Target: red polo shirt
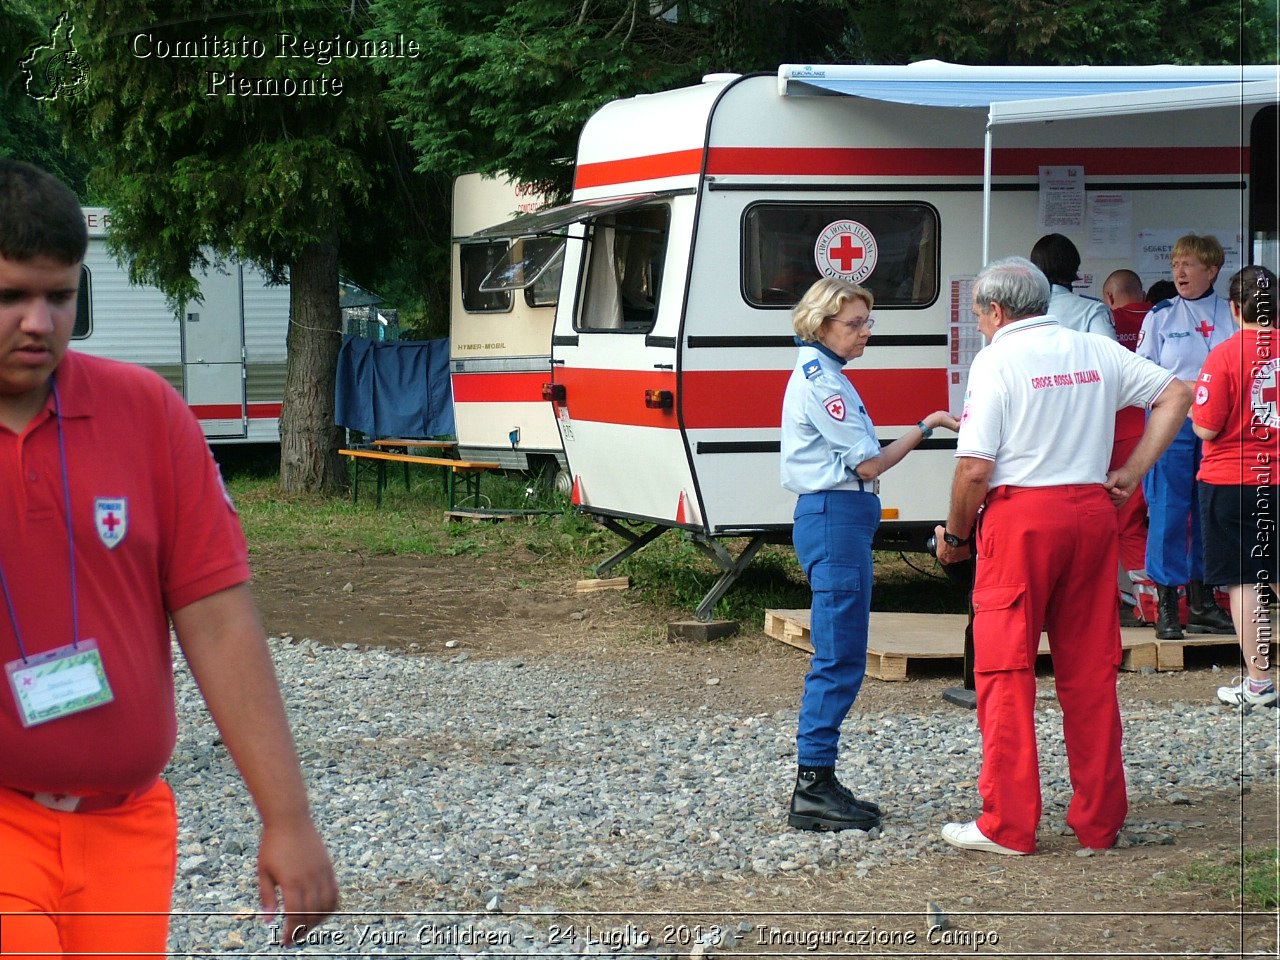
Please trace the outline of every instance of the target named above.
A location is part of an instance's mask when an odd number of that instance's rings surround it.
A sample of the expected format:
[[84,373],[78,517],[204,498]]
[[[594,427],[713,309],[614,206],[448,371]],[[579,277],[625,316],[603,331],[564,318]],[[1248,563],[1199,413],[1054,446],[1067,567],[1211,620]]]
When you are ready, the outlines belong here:
[[1194,424],[1219,432],[1214,439],[1203,443],[1201,461],[1197,479],[1211,484],[1269,486],[1280,483],[1280,407],[1278,341],[1276,331],[1245,328],[1212,350],[1205,361],[1195,388],[1191,416]]
[[[80,639],[97,639],[114,702],[24,729],[7,682],[0,689],[0,785],[32,791],[123,794],[144,787],[158,776],[172,753],[176,732],[168,613],[249,579],[245,540],[197,421],[179,395],[159,377],[143,368],[68,351],[55,374],[61,406],[72,519]],[[32,654],[72,642],[72,602],[62,468],[53,396],[19,436],[0,425],[0,559],[26,652]],[[0,663],[18,659],[20,650],[7,611],[0,607]]]

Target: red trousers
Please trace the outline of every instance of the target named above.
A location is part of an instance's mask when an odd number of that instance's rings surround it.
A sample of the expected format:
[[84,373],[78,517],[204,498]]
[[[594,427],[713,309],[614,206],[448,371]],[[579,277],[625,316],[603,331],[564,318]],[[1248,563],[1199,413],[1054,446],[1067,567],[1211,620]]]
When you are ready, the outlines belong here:
[[1121,651],[1115,589],[1117,555],[1116,510],[1100,484],[1038,488],[1000,487],[990,493],[979,525],[977,570],[973,595],[976,687],[984,756],[978,784],[984,807],[977,824],[985,836],[1009,848],[1033,852],[1042,807],[1034,713],[1036,702],[1035,660],[1042,629],[1048,632],[1073,792],[1066,820],[1084,847],[1110,848],[1128,813],[1121,749],[1121,725],[1116,687]]
[[35,956],[74,958],[108,955],[117,958],[164,957],[167,949],[168,921],[176,863],[177,823],[172,791],[161,781],[138,797],[110,810],[85,813],[53,811],[16,792],[0,787],[0,955],[6,958]]
[[[1142,486],[1138,485],[1133,494],[1118,511],[1119,557],[1120,566],[1126,571],[1144,570],[1146,562],[1147,530],[1146,524],[1147,506]],[[1126,462],[1141,438],[1141,436],[1115,441],[1109,469],[1114,469]]]

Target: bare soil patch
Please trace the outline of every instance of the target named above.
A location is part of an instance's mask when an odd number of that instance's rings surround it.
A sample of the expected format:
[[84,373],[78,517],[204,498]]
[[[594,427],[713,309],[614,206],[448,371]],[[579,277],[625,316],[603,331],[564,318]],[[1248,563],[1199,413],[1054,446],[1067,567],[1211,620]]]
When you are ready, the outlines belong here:
[[[1251,846],[1275,842],[1278,805],[1274,781],[1244,796],[1236,783],[1181,808],[1131,799],[1133,820],[1199,821],[1203,827],[1181,831],[1169,845],[1142,845],[1079,858],[1075,839],[1043,831],[1040,854],[1025,858],[987,857],[948,851],[940,858],[860,878],[844,866],[816,876],[750,877],[701,888],[634,889],[628,884],[527,892],[531,902],[550,902],[566,911],[563,922],[594,932],[631,923],[686,956],[693,945],[679,941],[695,927],[724,929],[728,937],[750,923],[731,951],[761,955],[900,955],[1073,956],[1278,955],[1276,917],[1243,914],[1232,876],[1204,884],[1186,881],[1186,871],[1235,862],[1245,835]],[[623,592],[575,593],[573,574],[519,547],[509,554],[416,557],[254,550],[255,591],[268,632],[327,643],[385,647],[410,655],[453,656],[462,650],[477,658],[602,658],[627,663],[636,682],[619,691],[617,703],[690,714],[702,707],[725,713],[768,714],[795,709],[808,660],[803,653],[764,636],[758,624],[745,624],[739,636],[708,645],[667,642],[666,625],[689,614],[646,604]],[[1232,673],[1236,659],[1230,646],[1187,650],[1187,671],[1155,675],[1121,674],[1121,704],[1206,702]],[[936,662],[900,684],[867,680],[855,710],[920,712],[958,709],[942,702],[942,689],[959,684],[959,662]],[[950,917],[951,930],[928,935],[927,902],[936,901]],[[404,892],[403,910],[430,891]],[[897,943],[860,942],[890,936]],[[811,945],[795,938],[827,937]]]

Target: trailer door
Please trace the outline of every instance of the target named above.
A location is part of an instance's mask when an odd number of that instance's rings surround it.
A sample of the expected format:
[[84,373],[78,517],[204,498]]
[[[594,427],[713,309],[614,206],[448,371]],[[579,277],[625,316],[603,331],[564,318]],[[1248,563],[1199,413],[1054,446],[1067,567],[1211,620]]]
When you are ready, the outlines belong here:
[[203,301],[187,303],[182,315],[182,347],[184,391],[187,402],[196,414],[207,438],[228,439],[245,438],[247,431],[244,367],[245,349],[240,265],[221,266],[215,265],[199,276]]

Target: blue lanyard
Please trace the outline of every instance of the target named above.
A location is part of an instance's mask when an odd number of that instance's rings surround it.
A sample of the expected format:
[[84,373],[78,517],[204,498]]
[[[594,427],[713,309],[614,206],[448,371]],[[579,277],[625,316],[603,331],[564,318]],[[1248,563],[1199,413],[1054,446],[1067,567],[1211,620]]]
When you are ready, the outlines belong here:
[[[77,648],[79,637],[75,555],[65,440],[59,396],[55,382],[51,378],[51,387],[55,411],[55,419],[59,450],[65,513],[67,518],[72,626],[72,647]],[[22,660],[28,663],[28,657],[21,636],[11,595],[2,566],[0,566],[0,589],[3,593],[11,624]]]

